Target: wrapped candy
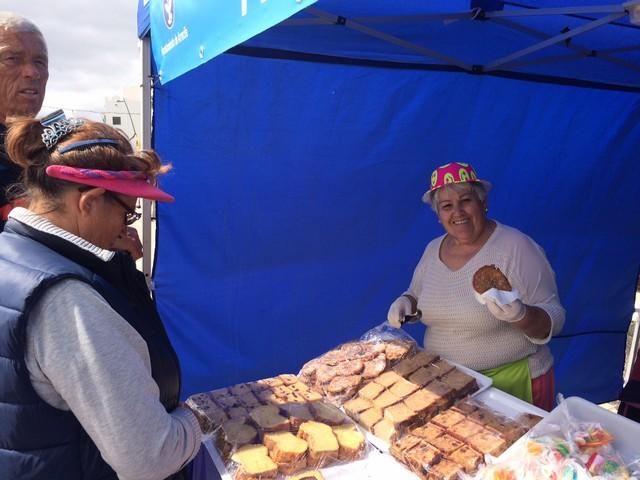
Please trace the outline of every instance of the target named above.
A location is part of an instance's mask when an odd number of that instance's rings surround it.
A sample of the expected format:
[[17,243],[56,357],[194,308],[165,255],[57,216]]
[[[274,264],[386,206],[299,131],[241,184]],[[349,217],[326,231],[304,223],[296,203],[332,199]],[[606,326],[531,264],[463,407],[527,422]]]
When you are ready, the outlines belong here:
[[597,424],[584,424],[583,430],[577,430],[573,435],[574,442],[580,451],[586,453],[591,453],[596,451],[603,447],[611,444],[614,439],[612,435],[600,426]]
[[487,480],[535,480],[539,479],[560,480],[639,480],[638,474],[637,461],[627,465],[615,449],[615,437],[600,424],[591,422],[579,422],[572,418],[566,406],[559,422],[542,424],[530,432],[527,438],[517,444],[498,459],[492,459],[473,476],[464,479]]

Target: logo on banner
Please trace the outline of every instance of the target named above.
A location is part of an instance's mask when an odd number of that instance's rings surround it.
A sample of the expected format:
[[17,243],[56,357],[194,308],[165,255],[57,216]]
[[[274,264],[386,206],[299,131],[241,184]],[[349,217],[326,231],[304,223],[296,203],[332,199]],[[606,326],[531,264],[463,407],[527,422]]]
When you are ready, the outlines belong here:
[[163,0],[163,6],[164,20],[166,25],[168,29],[172,28],[174,24],[174,0]]
[[205,62],[277,24],[316,2],[316,0],[147,0],[150,5],[151,41],[153,56],[160,79],[163,84],[201,65]]

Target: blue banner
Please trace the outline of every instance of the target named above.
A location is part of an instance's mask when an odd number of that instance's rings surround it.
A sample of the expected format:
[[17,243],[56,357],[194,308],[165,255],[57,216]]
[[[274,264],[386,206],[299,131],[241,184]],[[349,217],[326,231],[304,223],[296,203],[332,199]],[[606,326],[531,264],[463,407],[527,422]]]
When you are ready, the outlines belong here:
[[145,36],[149,33],[150,23],[150,5],[149,7],[150,0],[138,0],[137,23],[138,27],[137,32],[139,38],[143,38]]
[[232,47],[241,43],[260,33],[314,3],[317,0],[210,0],[205,2],[192,0],[151,0],[151,36],[153,55],[161,83],[165,83],[199,66]]

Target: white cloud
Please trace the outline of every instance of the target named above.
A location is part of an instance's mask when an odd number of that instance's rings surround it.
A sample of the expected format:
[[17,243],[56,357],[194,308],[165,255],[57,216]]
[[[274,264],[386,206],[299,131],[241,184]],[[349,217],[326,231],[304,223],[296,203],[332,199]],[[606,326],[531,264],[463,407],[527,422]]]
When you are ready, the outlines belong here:
[[40,28],[48,45],[50,76],[42,112],[62,108],[69,113],[75,112],[78,116],[91,116],[90,111],[103,112],[105,97],[122,95],[123,88],[141,84],[139,44],[137,37],[137,0],[2,0],[0,10],[12,11],[29,19]]

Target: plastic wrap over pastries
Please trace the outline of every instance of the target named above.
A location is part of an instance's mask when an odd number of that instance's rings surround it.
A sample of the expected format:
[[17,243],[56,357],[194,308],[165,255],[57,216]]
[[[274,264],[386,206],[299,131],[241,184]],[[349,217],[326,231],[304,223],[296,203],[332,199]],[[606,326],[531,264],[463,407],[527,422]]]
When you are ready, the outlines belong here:
[[341,405],[347,400],[353,397],[360,387],[378,376],[406,357],[415,352],[417,346],[413,340],[404,338],[389,339],[370,338],[366,340],[361,340],[345,343],[306,363],[299,372],[299,378],[312,389],[320,394],[327,400],[336,405]]
[[252,480],[291,476],[306,471],[309,476],[316,475],[312,470],[330,465],[350,462],[362,458],[366,453],[367,443],[363,434],[349,417],[337,407],[323,401],[320,394],[312,390],[292,373],[237,385],[191,396],[186,402],[198,415],[207,419],[208,433],[214,433],[215,444],[228,469],[236,480]]

